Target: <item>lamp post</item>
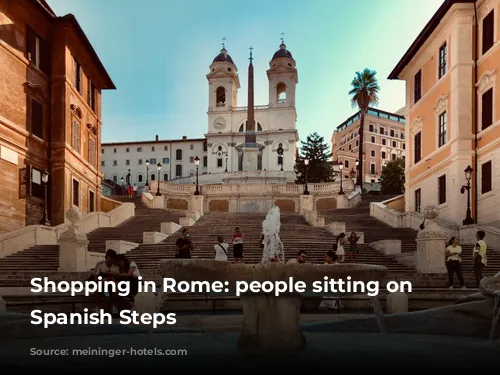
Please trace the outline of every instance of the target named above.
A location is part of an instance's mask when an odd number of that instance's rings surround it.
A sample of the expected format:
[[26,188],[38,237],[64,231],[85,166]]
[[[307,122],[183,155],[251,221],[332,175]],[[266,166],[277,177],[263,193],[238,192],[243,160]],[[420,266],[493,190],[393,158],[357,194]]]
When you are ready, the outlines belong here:
[[194,193],[194,195],[200,195],[199,188],[199,182],[198,178],[199,174],[199,166],[200,160],[198,156],[196,156],[194,160],[195,161],[196,169],[196,189]]
[[128,169],[127,180],[127,184],[129,184],[130,186],[131,182],[131,173],[130,169]]
[[[356,170],[356,176],[360,175],[359,174],[359,163],[360,165],[359,159],[357,159],[355,160]],[[361,178],[361,185],[362,183],[362,176]],[[361,191],[362,193],[362,187],[360,187]]]
[[343,182],[342,177],[343,179],[342,173],[344,165],[343,162],[339,162],[338,167],[339,165],[340,175],[340,190],[338,194],[340,195],[344,195],[345,194],[343,190]]
[[50,226],[50,222],[48,216],[48,185],[49,171],[45,170],[42,175],[42,180],[44,184],[45,197],[44,204],[44,225],[49,226]]
[[225,164],[225,172],[228,172],[228,167],[227,169],[228,163],[228,156],[226,151]]
[[125,195],[124,180],[124,179],[125,178],[121,177],[122,193],[122,195]]
[[304,159],[305,169],[305,183],[304,190],[303,194],[305,195],[309,195],[308,186],[308,167],[310,160],[307,158]]
[[467,205],[466,216],[464,220],[463,221],[463,225],[469,225],[474,224],[474,220],[471,215],[470,198],[471,181],[472,175],[473,170],[470,165],[464,170],[467,183],[467,184],[462,186],[461,189],[461,193],[464,194],[466,190],[467,192]]
[[284,149],[283,151],[282,143],[279,143],[279,145],[277,151],[278,156],[282,157],[281,158],[281,167],[280,171],[283,171],[284,158],[283,153]]
[[157,191],[155,195],[156,196],[161,196],[159,184],[160,184],[160,172],[162,167],[161,163],[158,163],[157,166],[158,173],[157,184]]
[[150,162],[148,158],[146,161],[147,172],[146,175],[146,181],[145,186],[149,186],[149,179],[148,181],[149,173],[149,166]]

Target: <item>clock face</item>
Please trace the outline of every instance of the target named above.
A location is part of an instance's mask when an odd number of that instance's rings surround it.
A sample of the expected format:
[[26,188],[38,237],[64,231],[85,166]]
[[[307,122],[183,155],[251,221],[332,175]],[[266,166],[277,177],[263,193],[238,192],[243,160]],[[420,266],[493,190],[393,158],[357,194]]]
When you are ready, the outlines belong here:
[[224,118],[220,117],[219,117],[215,119],[214,123],[214,127],[219,130],[221,130],[225,128],[226,126],[226,120]]

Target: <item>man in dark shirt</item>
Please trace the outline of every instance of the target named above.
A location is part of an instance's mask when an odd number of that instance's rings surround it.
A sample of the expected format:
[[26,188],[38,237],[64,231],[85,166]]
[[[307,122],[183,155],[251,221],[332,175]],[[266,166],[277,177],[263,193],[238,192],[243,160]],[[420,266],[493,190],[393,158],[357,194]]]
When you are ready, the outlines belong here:
[[189,231],[185,228],[182,231],[182,237],[178,238],[176,242],[176,253],[175,258],[182,259],[189,259],[191,258],[191,254],[190,252],[193,247],[192,241],[191,240]]

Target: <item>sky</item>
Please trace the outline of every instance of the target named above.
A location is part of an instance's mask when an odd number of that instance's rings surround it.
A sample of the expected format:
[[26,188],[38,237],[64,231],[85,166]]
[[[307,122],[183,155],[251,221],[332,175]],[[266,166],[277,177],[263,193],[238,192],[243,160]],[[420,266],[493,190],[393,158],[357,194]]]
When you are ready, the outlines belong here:
[[267,71],[272,55],[279,49],[281,33],[285,32],[284,41],[296,61],[299,80],[296,91],[297,127],[301,141],[311,132],[317,132],[329,142],[334,129],[356,111],[351,106],[348,94],[355,72],[368,68],[377,71],[380,87],[379,109],[395,112],[405,105],[404,82],[386,80],[389,74],[444,0],[407,1],[403,0],[204,0],[46,0],[58,16],[74,13],[118,89],[103,92],[102,115],[102,142],[153,140],[158,133],[160,139],[201,138],[208,130],[208,82],[205,76],[209,71],[209,66],[222,47],[222,38],[226,37],[226,48],[239,70],[241,87],[238,93],[238,106],[246,106],[249,47],[253,47],[255,78],[255,105],[263,105],[269,102]]

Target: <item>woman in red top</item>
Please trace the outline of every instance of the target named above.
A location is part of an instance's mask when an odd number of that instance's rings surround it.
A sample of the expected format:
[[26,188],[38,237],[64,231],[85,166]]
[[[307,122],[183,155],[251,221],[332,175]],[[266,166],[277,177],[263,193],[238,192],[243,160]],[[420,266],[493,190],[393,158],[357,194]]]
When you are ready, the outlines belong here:
[[243,260],[243,236],[239,228],[240,227],[236,227],[232,237],[233,249],[233,253],[234,257],[236,260],[236,262],[239,262]]
[[129,183],[128,188],[129,199],[130,198],[132,198],[133,193],[133,189],[131,185]]

